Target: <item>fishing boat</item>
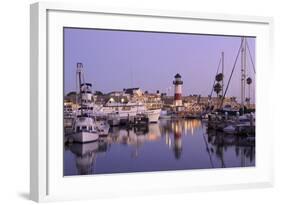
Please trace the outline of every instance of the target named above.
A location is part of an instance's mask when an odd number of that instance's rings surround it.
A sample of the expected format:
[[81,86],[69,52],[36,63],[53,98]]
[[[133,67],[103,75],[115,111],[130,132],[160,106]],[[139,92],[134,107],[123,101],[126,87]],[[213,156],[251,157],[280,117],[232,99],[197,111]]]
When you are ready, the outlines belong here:
[[98,140],[99,136],[98,130],[96,128],[96,124],[93,118],[86,115],[80,115],[75,119],[73,129],[74,129],[74,133],[72,134],[72,138],[74,142],[85,143],[94,141]]
[[84,82],[83,67],[83,63],[77,63],[77,70],[76,74],[77,80],[77,98],[76,96],[77,105],[79,101],[80,106],[73,124],[73,128],[72,141],[82,143],[90,142],[98,140],[99,136],[107,135],[109,131],[109,127],[104,120],[97,120],[97,116],[95,116],[93,99],[92,88],[92,84],[88,83],[82,82],[82,79]]
[[73,126],[73,130],[72,139],[74,142],[85,143],[94,141],[98,140],[99,136],[99,135],[96,128],[96,124],[94,119],[92,115],[92,110],[93,105],[92,100],[91,84],[89,83],[82,83],[82,78],[84,81],[83,70],[83,64],[81,63],[77,63],[76,79],[78,84],[77,83],[76,94],[76,103],[80,105],[79,109],[78,110],[77,115],[74,120]]

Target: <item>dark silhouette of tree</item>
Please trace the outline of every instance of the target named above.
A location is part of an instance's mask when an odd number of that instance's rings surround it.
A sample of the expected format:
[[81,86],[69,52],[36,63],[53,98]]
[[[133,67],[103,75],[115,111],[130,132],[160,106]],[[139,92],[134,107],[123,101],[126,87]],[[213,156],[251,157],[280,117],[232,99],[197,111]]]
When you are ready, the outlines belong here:
[[214,91],[215,91],[217,95],[217,97],[222,90],[222,87],[220,83],[216,83],[214,87]]

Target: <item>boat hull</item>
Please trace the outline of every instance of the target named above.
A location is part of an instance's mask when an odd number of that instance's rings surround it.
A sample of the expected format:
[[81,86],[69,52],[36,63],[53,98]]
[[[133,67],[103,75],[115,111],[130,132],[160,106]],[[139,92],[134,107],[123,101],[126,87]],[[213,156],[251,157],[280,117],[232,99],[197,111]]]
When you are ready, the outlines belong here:
[[72,137],[74,142],[84,143],[91,142],[98,140],[99,137],[98,133],[94,132],[78,132],[74,134],[73,135]]
[[146,111],[146,114],[148,118],[150,124],[151,123],[157,123],[159,119],[161,111],[161,109],[157,109],[155,110],[150,110]]

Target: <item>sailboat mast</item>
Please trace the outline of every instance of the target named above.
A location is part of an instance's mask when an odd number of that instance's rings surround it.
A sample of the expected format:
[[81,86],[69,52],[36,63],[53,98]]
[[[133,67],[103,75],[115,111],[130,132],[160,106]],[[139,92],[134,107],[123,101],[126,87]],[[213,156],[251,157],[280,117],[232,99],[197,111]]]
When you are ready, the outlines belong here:
[[247,74],[246,59],[247,52],[246,48],[247,50],[246,44],[247,46],[247,40],[245,36],[244,38],[244,77],[243,75],[244,79],[243,86],[244,92],[243,90],[244,94],[244,100],[246,97],[246,83],[247,79],[246,78]]
[[247,42],[246,44],[246,39],[247,38],[243,37],[241,39],[242,43],[241,41],[242,46],[241,55],[241,102],[242,112],[244,113],[245,96],[246,94],[246,48]]
[[248,88],[248,92],[249,100],[248,103],[250,107],[251,94],[251,86],[250,88],[251,85],[249,83]]
[[222,95],[224,95],[224,52],[222,52]]
[[243,89],[244,85],[244,51],[245,53],[244,48],[244,37],[242,37],[241,40],[242,49],[241,50],[241,107],[243,111],[244,107],[244,87]]

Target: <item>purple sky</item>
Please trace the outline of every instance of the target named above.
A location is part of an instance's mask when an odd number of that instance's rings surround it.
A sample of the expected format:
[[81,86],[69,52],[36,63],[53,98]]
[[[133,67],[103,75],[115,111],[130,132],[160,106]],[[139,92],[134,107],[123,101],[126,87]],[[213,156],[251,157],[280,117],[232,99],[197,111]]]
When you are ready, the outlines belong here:
[[[169,86],[171,88],[175,73],[180,73],[184,82],[183,87],[183,95],[198,94],[205,96],[209,95],[211,89],[222,51],[225,53],[225,79],[228,80],[232,68],[241,42],[241,38],[230,36],[198,35],[184,34],[141,32],[104,30],[65,28],[64,33],[64,59],[65,93],[75,90],[75,79],[76,63],[81,61],[84,65],[85,81],[92,83],[94,91],[98,90],[103,92],[107,92],[119,90],[130,87],[140,87],[143,91],[156,92],[156,90],[163,92],[173,93],[173,88],[168,92]],[[240,99],[240,60],[239,58],[235,71],[227,96],[236,96]],[[255,62],[255,38],[247,38],[248,43]],[[249,74],[255,82],[255,78],[249,55],[247,61]]]

